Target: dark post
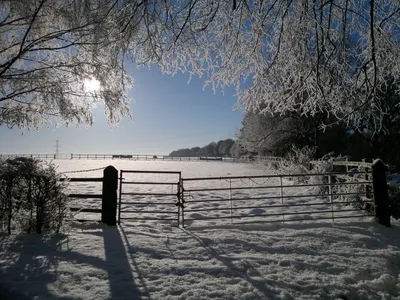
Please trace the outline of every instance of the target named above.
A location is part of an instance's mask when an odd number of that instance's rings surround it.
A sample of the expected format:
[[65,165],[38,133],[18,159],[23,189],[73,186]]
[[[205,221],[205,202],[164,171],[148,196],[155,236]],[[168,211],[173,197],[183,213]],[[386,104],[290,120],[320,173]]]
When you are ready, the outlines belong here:
[[388,227],[390,227],[390,214],[388,196],[386,177],[387,166],[379,158],[373,162],[372,168],[373,184],[374,196],[376,212],[376,217],[379,223]]
[[117,197],[118,175],[118,171],[113,166],[109,166],[104,169],[103,174],[102,202],[102,208],[101,221],[105,223],[110,226],[116,226],[117,201]]

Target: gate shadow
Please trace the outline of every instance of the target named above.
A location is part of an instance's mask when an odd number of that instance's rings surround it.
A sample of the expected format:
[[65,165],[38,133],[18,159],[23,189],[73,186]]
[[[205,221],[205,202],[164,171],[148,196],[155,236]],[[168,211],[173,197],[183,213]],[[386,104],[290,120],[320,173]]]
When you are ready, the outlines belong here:
[[[133,275],[133,271],[131,268],[119,228],[115,226],[111,227],[103,227],[102,230],[104,240],[105,258],[106,258],[105,267],[108,273],[109,282],[111,297],[113,299],[142,299],[142,293],[135,282]],[[139,270],[136,269],[137,273],[140,274]]]
[[94,255],[77,252],[70,248],[71,240],[65,235],[42,236],[22,234],[18,236],[8,244],[0,242],[0,258],[4,263],[5,267],[0,270],[1,281],[0,286],[0,300],[26,300],[35,298],[42,299],[54,299],[73,300],[84,296],[58,295],[49,289],[49,285],[56,284],[60,276],[59,263],[71,263],[71,269],[89,266],[106,271],[110,294],[108,299],[150,299],[146,285],[139,287],[134,277],[134,272],[141,278],[140,271],[132,257],[133,270],[129,260],[119,227],[109,227],[100,225],[90,231],[83,231],[78,234],[103,237],[105,260]]

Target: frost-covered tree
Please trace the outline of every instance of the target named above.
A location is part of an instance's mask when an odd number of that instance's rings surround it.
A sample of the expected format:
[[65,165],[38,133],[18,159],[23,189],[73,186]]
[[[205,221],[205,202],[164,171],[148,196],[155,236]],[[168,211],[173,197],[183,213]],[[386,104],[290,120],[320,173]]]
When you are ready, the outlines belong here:
[[129,114],[128,104],[130,100],[125,90],[131,86],[131,79],[123,69],[123,58],[120,29],[117,21],[117,2],[102,0],[96,1],[21,0],[17,1],[0,1],[0,125],[33,129],[52,122],[70,124],[92,124],[91,109],[98,104],[104,104],[110,123],[116,122],[122,117]]
[[[61,116],[62,121],[91,122],[90,109],[94,102],[104,101],[113,121],[127,113],[127,98],[124,90],[129,78],[122,69],[125,57],[137,64],[157,64],[162,71],[171,74],[182,72],[207,77],[206,82],[215,89],[236,86],[239,106],[252,111],[263,103],[263,113],[285,113],[296,111],[306,116],[322,114],[359,125],[371,117],[375,119],[374,130],[379,132],[382,119],[386,116],[385,99],[381,92],[388,80],[398,81],[400,77],[399,39],[400,23],[400,4],[398,0],[203,0],[102,0],[96,1],[20,0],[22,1],[1,1],[0,36],[1,123],[21,126],[40,125],[43,116]],[[95,93],[85,91],[82,81],[93,77],[100,81],[100,90]]]
[[242,156],[245,152],[240,144],[239,144],[236,140],[232,146],[231,145],[230,151],[230,155],[237,158]]
[[[387,84],[380,89],[381,97],[385,99],[384,106],[386,114],[385,118],[381,120],[371,117],[364,122],[361,127],[353,129],[354,135],[353,140],[360,145],[365,145],[365,149],[363,151],[366,158],[371,159],[379,157],[392,164],[400,165],[399,147],[400,129],[400,108],[399,104],[400,100],[400,93],[396,92],[399,89],[400,81],[396,82],[388,80]],[[382,130],[377,133],[374,129],[378,121]],[[360,141],[357,137],[362,139]]]
[[232,146],[235,142],[234,140],[230,139],[225,139],[227,140],[222,140],[217,143],[218,156],[223,156],[221,157],[230,156],[230,150]]
[[[207,82],[214,88],[236,86],[238,94],[238,105],[251,110],[263,103],[266,107],[262,113],[284,113],[296,110],[305,115],[326,114],[329,118],[333,115],[337,120],[349,121],[356,125],[362,124],[366,118],[383,119],[386,114],[384,99],[379,92],[389,79],[399,80],[400,73],[400,43],[400,3],[396,0],[243,0],[224,1],[203,0],[188,0],[184,1],[163,1],[169,5],[163,13],[160,9],[158,14],[165,25],[155,29],[155,38],[163,42],[149,41],[147,51],[153,46],[154,53],[146,56],[142,49],[135,49],[136,56],[159,64],[163,71],[170,73],[181,71],[208,77]],[[376,122],[374,130],[381,130],[380,122]]]
[[246,151],[264,156],[264,155],[283,156],[290,150],[293,144],[300,146],[308,144],[314,145],[315,141],[313,140],[314,136],[313,120],[302,117],[298,114],[275,115],[267,114],[266,115],[255,112],[247,112],[244,117],[242,124],[243,126],[240,132],[238,142]]

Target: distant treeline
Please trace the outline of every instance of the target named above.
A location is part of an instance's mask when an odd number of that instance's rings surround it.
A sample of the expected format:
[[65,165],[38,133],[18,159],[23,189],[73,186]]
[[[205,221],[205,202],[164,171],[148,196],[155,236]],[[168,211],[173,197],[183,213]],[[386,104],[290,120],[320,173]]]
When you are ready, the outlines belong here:
[[221,140],[216,143],[212,142],[207,145],[203,147],[197,147],[181,149],[171,152],[168,156],[177,157],[223,157],[236,156],[239,149],[239,147],[234,140],[230,139],[224,139],[226,140]]

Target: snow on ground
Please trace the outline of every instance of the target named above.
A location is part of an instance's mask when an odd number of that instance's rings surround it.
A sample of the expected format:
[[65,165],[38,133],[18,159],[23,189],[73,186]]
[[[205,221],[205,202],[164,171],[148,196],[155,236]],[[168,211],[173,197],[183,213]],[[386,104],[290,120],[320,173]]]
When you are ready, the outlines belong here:
[[[67,233],[56,235],[22,235],[0,236],[0,299],[330,299],[400,299],[400,223],[394,223],[392,228],[386,228],[367,218],[337,222],[318,222],[257,224],[232,226],[225,220],[217,223],[201,222],[190,224],[184,229],[171,226],[168,222],[142,222],[126,219],[119,227],[109,227],[96,223],[73,223]],[[210,162],[175,163],[111,161],[59,161],[60,171],[90,169],[113,164],[117,169],[156,170],[182,170],[183,177],[206,176],[253,175],[269,173],[260,166]],[[78,188],[95,193],[102,187],[89,184]],[[78,174],[87,177],[101,176],[101,170]],[[293,194],[301,195],[304,189],[294,189]],[[307,201],[322,201],[321,197]],[[210,197],[209,193],[199,197]],[[260,193],[250,189],[250,193]],[[199,205],[203,208],[209,203]],[[299,200],[294,197],[291,201]]]
[[171,227],[137,225],[133,223],[124,224],[120,227],[108,227],[97,225],[82,225],[75,227],[66,235],[43,236],[25,235],[2,237],[0,245],[0,269],[1,285],[9,289],[9,298],[3,295],[1,299],[243,299],[400,299],[400,227],[386,228],[373,222],[336,223],[265,225],[187,229]]

